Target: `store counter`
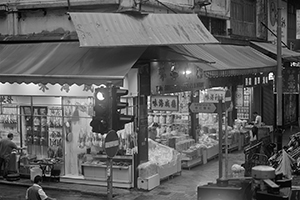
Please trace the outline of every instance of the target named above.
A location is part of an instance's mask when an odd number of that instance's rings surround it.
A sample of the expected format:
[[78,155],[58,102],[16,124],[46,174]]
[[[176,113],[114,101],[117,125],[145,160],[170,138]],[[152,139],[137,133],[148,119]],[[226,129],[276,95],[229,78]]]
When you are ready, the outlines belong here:
[[[267,125],[265,125],[258,128],[258,137],[257,139],[259,140],[266,137],[267,136],[271,136],[271,140],[273,137],[272,138],[273,134],[273,126]],[[251,130],[253,126],[251,125],[245,125],[247,126],[243,127],[244,132],[250,131]]]

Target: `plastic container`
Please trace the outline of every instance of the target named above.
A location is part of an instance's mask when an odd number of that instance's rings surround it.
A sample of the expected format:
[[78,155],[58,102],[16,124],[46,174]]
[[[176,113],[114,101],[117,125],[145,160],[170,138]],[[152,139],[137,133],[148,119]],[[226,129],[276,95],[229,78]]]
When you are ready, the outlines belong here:
[[34,181],[34,179],[37,175],[42,176],[42,171],[40,167],[38,166],[31,166],[30,169],[30,177],[31,181]]

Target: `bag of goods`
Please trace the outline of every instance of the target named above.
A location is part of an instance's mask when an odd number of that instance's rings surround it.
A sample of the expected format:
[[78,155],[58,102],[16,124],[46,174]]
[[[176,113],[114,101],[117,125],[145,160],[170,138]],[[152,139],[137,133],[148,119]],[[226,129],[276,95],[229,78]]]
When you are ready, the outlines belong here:
[[148,162],[143,163],[138,166],[139,177],[142,177],[140,178],[145,179],[154,175],[158,173],[158,166],[154,163],[150,161],[146,161]]

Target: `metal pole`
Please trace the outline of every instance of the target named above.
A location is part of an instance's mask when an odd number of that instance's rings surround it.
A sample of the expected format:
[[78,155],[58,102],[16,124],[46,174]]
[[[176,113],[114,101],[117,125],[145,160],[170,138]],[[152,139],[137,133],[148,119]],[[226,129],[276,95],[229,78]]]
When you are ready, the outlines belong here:
[[113,186],[112,182],[113,172],[112,166],[113,160],[114,159],[108,156],[107,159],[107,194],[108,200],[112,200],[113,196]]
[[277,148],[278,150],[282,149],[282,138],[280,128],[281,128],[283,124],[282,115],[282,93],[283,95],[282,88],[282,57],[281,59],[282,53],[281,40],[282,36],[281,17],[281,0],[278,0],[277,4],[278,8],[277,21],[277,78],[276,82],[277,96],[276,102],[277,106],[277,116],[276,120],[277,130]]
[[225,122],[224,120],[225,126],[225,179],[229,178],[228,177],[228,135],[227,122],[228,112],[226,109],[225,114]]
[[223,137],[222,128],[222,99],[219,99],[218,105],[218,109],[219,125],[219,135],[218,133],[219,139],[219,156],[218,154],[219,162],[219,179],[222,179],[222,170],[223,172],[222,165],[223,154],[222,151],[222,138],[223,140],[222,135]]

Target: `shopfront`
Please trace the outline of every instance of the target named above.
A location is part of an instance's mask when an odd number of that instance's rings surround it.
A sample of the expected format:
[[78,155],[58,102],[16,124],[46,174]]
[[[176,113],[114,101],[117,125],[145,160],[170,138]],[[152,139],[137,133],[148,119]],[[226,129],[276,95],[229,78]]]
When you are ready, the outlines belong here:
[[[131,92],[125,99],[133,109],[133,97],[137,92],[137,71],[131,68],[146,48],[135,48],[99,49],[79,48],[79,42],[55,43],[1,44],[1,58],[6,58],[1,60],[0,107],[0,135],[3,139],[10,132],[14,133],[14,143],[26,149],[21,156],[19,170],[21,175],[30,176],[30,167],[35,166],[45,167],[43,172],[45,176],[52,177],[53,168],[61,170],[56,176],[60,176],[61,181],[81,182],[106,185],[105,168],[99,160],[94,163],[90,163],[86,155],[89,149],[93,152],[103,152],[104,136],[91,132],[90,122],[93,115],[94,99],[94,89],[109,81],[115,85],[125,87]],[[119,162],[125,164],[119,171],[125,171],[126,177],[121,172],[121,179],[116,181],[123,187],[129,188],[133,186],[133,175],[131,169],[133,149],[137,146],[133,136],[133,125],[129,124],[120,134],[121,145],[120,152],[128,156]],[[103,173],[97,176],[97,173],[91,174],[90,166],[101,168]],[[131,109],[127,109],[126,114],[133,114]]]
[[[290,126],[299,125],[299,70],[300,54],[297,52],[288,49],[282,46],[282,54],[281,56],[283,67],[282,75],[283,79],[283,83],[282,87],[283,91],[283,98],[282,102],[283,108],[283,117],[282,115],[283,123],[284,127]],[[252,47],[274,59],[277,59],[277,46],[271,43],[261,42],[255,42],[251,41],[250,44]],[[274,94],[276,95],[276,89],[274,86]],[[274,73],[274,77],[276,78],[276,73]],[[272,110],[276,110],[274,106]],[[275,95],[274,99],[276,99]]]
[[[216,113],[193,113],[190,106],[194,102],[209,102],[217,103],[217,99],[221,96],[224,96],[226,90],[231,91],[232,107],[232,111],[228,111],[228,118],[223,117],[223,133],[225,133],[225,122],[227,124],[229,148],[234,149],[238,149],[245,145],[247,139],[249,144],[249,133],[245,139],[244,132],[249,132],[246,126],[248,122],[252,122],[252,113],[255,109],[260,108],[263,97],[257,92],[258,88],[270,89],[269,92],[273,92],[272,84],[272,80],[269,79],[269,73],[274,71],[276,65],[276,61],[247,46],[224,45],[216,44],[212,45],[208,44],[205,45],[178,45],[169,47],[172,51],[182,55],[189,55],[189,57],[201,59],[202,62],[193,63],[192,61],[180,62],[176,61],[164,62],[151,62],[151,96],[148,101],[149,109],[148,124],[158,124],[158,133],[156,140],[161,143],[171,146],[182,153],[182,167],[190,167],[210,159],[218,155],[218,118]],[[267,134],[273,130],[269,125]],[[175,106],[178,102],[178,107],[172,107],[172,101]],[[223,142],[226,140],[223,135]]]

